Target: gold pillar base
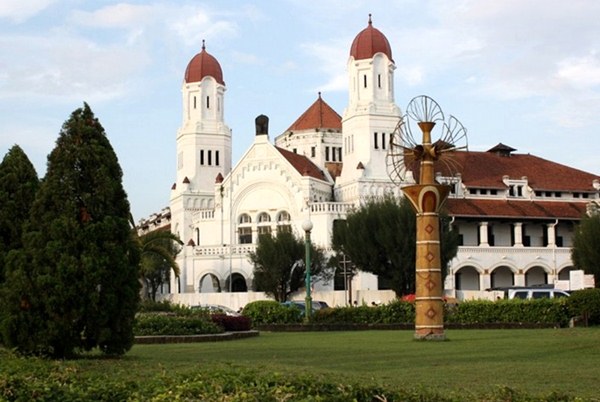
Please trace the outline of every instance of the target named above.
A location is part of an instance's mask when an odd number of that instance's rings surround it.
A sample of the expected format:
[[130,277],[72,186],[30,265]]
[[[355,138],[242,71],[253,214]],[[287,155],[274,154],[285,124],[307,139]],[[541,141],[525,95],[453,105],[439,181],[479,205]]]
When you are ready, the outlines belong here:
[[441,329],[416,329],[414,335],[414,340],[425,341],[446,341],[447,339],[444,332],[443,328]]

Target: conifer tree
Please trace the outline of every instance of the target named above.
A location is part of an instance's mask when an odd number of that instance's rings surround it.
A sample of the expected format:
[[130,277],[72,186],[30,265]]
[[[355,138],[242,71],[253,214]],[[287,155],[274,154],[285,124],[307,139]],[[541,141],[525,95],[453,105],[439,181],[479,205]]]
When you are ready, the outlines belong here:
[[22,226],[27,218],[39,184],[38,176],[32,164],[25,153],[18,145],[14,145],[5,156],[0,164],[0,285],[4,280],[4,269],[6,256],[12,250],[19,250],[22,246]]
[[41,354],[56,357],[68,357],[78,352],[96,347],[108,354],[123,354],[133,345],[132,327],[139,297],[138,265],[139,252],[131,235],[129,203],[122,185],[122,170],[102,127],[86,103],[83,108],[77,109],[63,125],[55,147],[48,158],[47,172],[34,201],[29,219],[24,229],[24,250],[9,258],[4,294],[4,319],[2,323],[2,333],[5,344],[23,353]]

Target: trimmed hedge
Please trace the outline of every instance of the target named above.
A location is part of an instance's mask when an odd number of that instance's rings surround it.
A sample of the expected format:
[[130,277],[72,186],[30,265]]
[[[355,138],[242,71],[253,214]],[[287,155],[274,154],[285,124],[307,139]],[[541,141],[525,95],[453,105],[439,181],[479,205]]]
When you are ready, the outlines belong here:
[[[457,304],[446,304],[444,316],[446,324],[468,325],[502,324],[556,326],[567,326],[571,317],[575,315],[580,315],[581,305],[586,306],[590,324],[595,323],[600,315],[600,295],[596,304],[589,299],[596,298],[596,292],[581,293],[580,298],[573,299],[569,298],[524,300],[519,299],[494,301],[480,300],[465,301]],[[415,317],[415,306],[413,302],[399,301],[394,301],[387,304],[373,307],[369,306],[327,308],[315,311],[312,323],[319,325],[370,325],[403,324],[414,323]],[[276,324],[296,324],[302,322],[301,317],[295,314],[289,314],[290,307],[283,307],[273,301],[260,301],[249,304],[244,310],[244,315],[251,317],[253,326],[262,326]]]
[[222,328],[225,332],[238,331],[249,331],[251,328],[251,321],[248,317],[242,316],[229,316],[225,314],[212,314],[211,317],[212,322]]
[[561,326],[567,326],[570,318],[568,312],[567,301],[564,297],[560,299],[547,299],[525,300],[520,299],[491,301],[481,300],[466,301],[455,305],[447,305],[445,315],[445,322],[450,323],[462,324],[507,323],[550,324]]
[[243,316],[250,318],[253,326],[268,324],[285,324],[298,323],[302,321],[302,315],[300,309],[295,306],[286,306],[282,305],[278,302],[270,300],[259,300],[247,304],[242,311]]
[[157,335],[189,335],[210,334],[223,333],[223,328],[212,321],[205,314],[199,315],[195,315],[191,314],[183,316],[179,315],[159,313],[138,313],[135,319],[134,326],[134,333],[136,336]]

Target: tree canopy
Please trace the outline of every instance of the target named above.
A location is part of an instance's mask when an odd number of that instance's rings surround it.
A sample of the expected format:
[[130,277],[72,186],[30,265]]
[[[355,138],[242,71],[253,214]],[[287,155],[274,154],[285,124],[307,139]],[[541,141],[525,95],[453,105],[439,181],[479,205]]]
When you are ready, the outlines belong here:
[[571,251],[571,257],[576,268],[583,270],[586,274],[590,274],[594,275],[596,287],[600,287],[600,214],[594,213],[590,215],[585,215],[575,229],[573,244]]
[[4,282],[4,262],[7,255],[11,250],[19,250],[22,246],[22,227],[27,218],[37,190],[39,186],[39,180],[35,169],[25,153],[18,145],[14,145],[5,156],[0,164],[0,283]]
[[[333,232],[332,245],[335,251],[346,255],[359,270],[375,274],[387,281],[398,296],[415,293],[416,220],[416,216],[409,200],[403,197],[399,200],[390,195],[380,198],[373,198],[367,201],[363,206],[348,214],[346,220],[335,221]],[[449,230],[449,225],[446,218],[442,217],[440,227],[442,235],[441,246],[442,274],[445,278],[448,263],[456,254],[458,246],[458,234]]]
[[[305,283],[305,245],[304,240],[287,231],[278,231],[276,235],[261,235],[255,252],[250,253],[249,260],[254,266],[254,288],[258,291],[263,291],[280,302],[286,301],[290,294],[297,291]],[[311,244],[311,277],[318,280],[328,281],[331,277],[331,269],[327,268],[323,250]]]
[[138,266],[140,253],[132,238],[129,222],[130,208],[122,183],[122,172],[116,156],[102,127],[88,105],[76,110],[63,125],[55,146],[48,158],[47,173],[35,197],[29,218],[24,228],[23,249],[17,253],[11,253],[7,262],[7,278],[1,294],[3,315],[1,326],[3,342],[23,353],[32,353],[60,357],[68,357],[79,351],[98,347],[106,354],[122,354],[133,345],[133,322],[139,298]]

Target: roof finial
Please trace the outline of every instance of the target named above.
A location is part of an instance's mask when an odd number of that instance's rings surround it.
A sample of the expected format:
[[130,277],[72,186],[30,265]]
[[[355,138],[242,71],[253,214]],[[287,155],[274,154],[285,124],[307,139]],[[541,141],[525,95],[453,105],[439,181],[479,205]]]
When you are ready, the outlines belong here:
[[202,43],[202,49],[204,52],[205,48],[205,41],[203,38]]
[[372,18],[371,20],[372,15],[373,14],[369,13],[369,17],[368,24],[371,25],[372,25]]
[[318,95],[319,99],[321,99],[321,93],[319,90]]

